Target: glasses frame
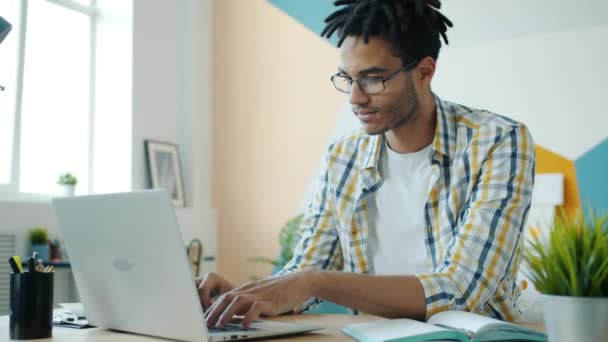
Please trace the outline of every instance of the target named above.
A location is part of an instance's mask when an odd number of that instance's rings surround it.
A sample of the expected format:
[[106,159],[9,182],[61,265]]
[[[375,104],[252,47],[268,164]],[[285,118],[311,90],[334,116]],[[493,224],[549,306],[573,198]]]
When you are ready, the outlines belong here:
[[[345,93],[350,93],[352,90],[353,83],[357,83],[360,90],[365,94],[370,95],[374,95],[383,92],[386,88],[386,82],[393,78],[401,72],[406,72],[414,68],[418,65],[419,60],[414,60],[406,65],[385,77],[370,76],[366,76],[357,78],[352,78],[342,74],[337,73],[330,78],[335,88],[339,91]],[[382,82],[382,90],[373,93],[369,93],[364,90],[361,84],[361,80],[370,79],[370,78],[377,79]],[[350,90],[346,91],[339,89],[334,80],[334,79],[339,77],[350,81]]]

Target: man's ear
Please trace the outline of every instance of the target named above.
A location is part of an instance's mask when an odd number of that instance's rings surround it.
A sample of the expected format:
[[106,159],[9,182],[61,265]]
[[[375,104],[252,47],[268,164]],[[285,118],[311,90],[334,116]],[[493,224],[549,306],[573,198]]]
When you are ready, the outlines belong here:
[[416,69],[415,76],[420,83],[430,84],[434,74],[436,65],[436,61],[432,57],[428,56],[421,59]]

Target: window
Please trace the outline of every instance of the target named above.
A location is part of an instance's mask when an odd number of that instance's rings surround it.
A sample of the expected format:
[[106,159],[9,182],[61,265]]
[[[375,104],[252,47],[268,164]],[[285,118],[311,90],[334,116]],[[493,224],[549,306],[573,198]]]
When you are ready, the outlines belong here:
[[4,184],[3,193],[23,193],[52,194],[57,192],[56,180],[60,173],[71,172],[79,179],[78,192],[83,193],[88,192],[92,161],[92,110],[94,75],[94,27],[95,13],[93,0],[3,0],[0,11],[7,20],[13,24],[14,30],[0,47],[0,84],[5,83],[7,90],[0,94],[0,184]]
[[19,19],[19,4],[18,0],[0,1],[0,14],[13,24],[13,30],[7,37],[0,46],[0,84],[6,88],[2,93],[0,90],[0,184],[9,184],[11,179],[13,139],[13,132],[15,112],[16,87],[18,62],[18,44],[19,28],[14,19]]

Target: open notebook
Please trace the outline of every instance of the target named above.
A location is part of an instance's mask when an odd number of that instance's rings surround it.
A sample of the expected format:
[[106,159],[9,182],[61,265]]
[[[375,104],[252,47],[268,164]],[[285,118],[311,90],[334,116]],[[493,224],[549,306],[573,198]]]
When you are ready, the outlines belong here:
[[362,342],[397,341],[411,342],[436,340],[459,341],[467,342],[472,341],[478,342],[487,341],[548,341],[544,333],[499,320],[468,312],[458,311],[444,311],[431,316],[427,323],[409,319],[397,319],[347,325],[342,332]]

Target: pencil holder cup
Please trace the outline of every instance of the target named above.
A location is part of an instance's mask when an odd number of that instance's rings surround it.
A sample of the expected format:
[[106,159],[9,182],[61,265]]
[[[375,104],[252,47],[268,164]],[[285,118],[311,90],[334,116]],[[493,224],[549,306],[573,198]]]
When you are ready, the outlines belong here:
[[52,336],[53,285],[53,273],[33,272],[28,272],[24,273],[10,273],[10,320],[9,333],[11,339],[21,340],[47,338]]

